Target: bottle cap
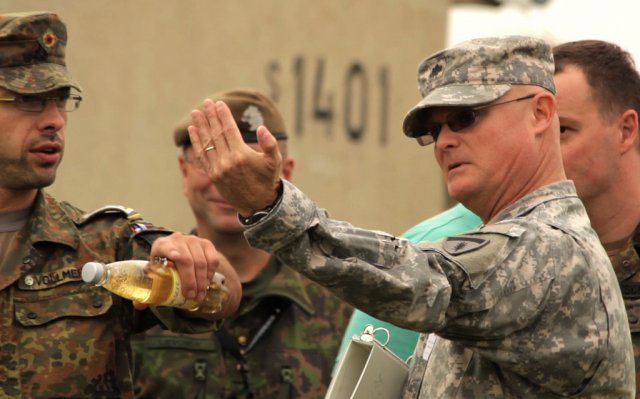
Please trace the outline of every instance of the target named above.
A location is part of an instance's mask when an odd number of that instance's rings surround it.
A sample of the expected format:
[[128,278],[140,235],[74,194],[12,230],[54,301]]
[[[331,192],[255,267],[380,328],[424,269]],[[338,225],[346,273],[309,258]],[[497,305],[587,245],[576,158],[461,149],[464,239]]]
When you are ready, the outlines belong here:
[[97,284],[101,279],[104,273],[104,264],[99,262],[87,262],[82,268],[81,275],[84,282],[90,283]]
[[212,283],[216,283],[220,285],[225,285],[226,281],[226,279],[224,275],[220,273],[216,272],[215,272],[213,277],[211,281]]

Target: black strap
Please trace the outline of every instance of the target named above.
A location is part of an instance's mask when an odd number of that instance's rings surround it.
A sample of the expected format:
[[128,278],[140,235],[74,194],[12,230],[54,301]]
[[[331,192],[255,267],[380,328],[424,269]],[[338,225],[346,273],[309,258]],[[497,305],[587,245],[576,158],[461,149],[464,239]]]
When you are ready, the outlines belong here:
[[291,301],[283,297],[277,297],[269,301],[270,309],[257,331],[248,341],[246,345],[242,346],[238,343],[237,339],[222,325],[215,333],[224,352],[228,353],[234,357],[237,361],[237,365],[241,375],[247,399],[252,399],[254,395],[251,389],[249,374],[249,369],[246,356],[256,345],[260,340],[268,334],[277,321],[286,311],[291,305]]
[[620,287],[622,294],[623,298],[628,299],[640,299],[640,283],[636,282],[628,282],[624,281],[620,283]]

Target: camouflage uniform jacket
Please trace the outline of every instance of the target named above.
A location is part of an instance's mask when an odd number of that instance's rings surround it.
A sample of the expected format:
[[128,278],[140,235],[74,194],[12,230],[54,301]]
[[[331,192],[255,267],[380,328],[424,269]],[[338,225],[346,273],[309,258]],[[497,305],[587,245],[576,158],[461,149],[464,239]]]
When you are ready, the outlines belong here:
[[210,322],[181,320],[175,317],[172,308],[152,309],[142,312],[134,311],[131,302],[111,294],[105,289],[84,283],[80,275],[80,268],[88,261],[110,262],[119,260],[119,254],[140,259],[147,259],[151,241],[161,234],[167,234],[139,220],[139,216],[131,215],[128,220],[125,209],[112,208],[83,217],[83,212],[66,203],[59,203],[40,190],[29,219],[12,242],[0,266],[0,308],[2,312],[0,332],[0,346],[2,350],[0,365],[0,398],[42,398],[63,397],[86,398],[133,398],[129,335],[157,323],[158,317],[173,328],[188,331],[209,329],[213,327]]
[[[238,313],[225,321],[221,329],[230,333],[225,337],[221,331],[215,334],[184,336],[159,331],[155,328],[133,340],[135,360],[135,381],[138,398],[201,398],[253,398],[258,399],[323,398],[330,382],[330,375],[342,336],[351,312],[351,307],[317,284],[309,280],[272,258],[266,268],[251,282],[243,285],[243,296]],[[245,378],[254,396],[246,391]],[[238,351],[234,357],[230,348]]]
[[578,398],[633,398],[635,383],[630,335],[622,298],[611,264],[595,233],[571,181],[561,181],[537,189],[506,208],[490,223],[466,233],[414,246],[407,240],[376,231],[367,231],[331,219],[302,193],[286,181],[280,202],[265,218],[248,227],[245,235],[252,245],[274,252],[277,257],[302,273],[328,287],[351,304],[374,316],[406,328],[438,334],[440,344],[430,353],[425,339],[418,341],[424,350],[416,352],[405,391],[405,398],[557,398],[570,396]]
[[636,229],[632,238],[628,243],[627,247],[611,259],[615,271],[620,284],[627,312],[634,352],[636,376],[636,398],[640,399],[640,258],[638,254],[640,253],[640,224]]

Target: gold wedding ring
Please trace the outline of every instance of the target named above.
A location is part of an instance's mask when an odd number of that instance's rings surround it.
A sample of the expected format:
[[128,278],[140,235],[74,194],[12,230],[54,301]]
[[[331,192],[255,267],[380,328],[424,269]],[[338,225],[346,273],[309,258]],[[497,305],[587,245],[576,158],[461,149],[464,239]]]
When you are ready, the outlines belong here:
[[213,146],[209,146],[204,149],[205,153],[210,151],[215,150],[215,146],[211,145]]

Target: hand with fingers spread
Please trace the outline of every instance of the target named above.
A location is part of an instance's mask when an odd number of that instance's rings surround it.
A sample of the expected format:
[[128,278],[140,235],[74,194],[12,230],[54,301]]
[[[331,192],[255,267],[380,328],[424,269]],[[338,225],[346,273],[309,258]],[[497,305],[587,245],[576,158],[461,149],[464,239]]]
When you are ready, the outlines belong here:
[[282,158],[275,137],[263,126],[259,127],[256,133],[261,152],[254,150],[245,143],[228,106],[222,101],[214,102],[208,99],[203,103],[203,111],[195,110],[191,113],[193,125],[189,126],[189,136],[199,161],[225,199],[235,207],[242,216],[248,216],[273,204],[277,198],[277,191],[279,183]]
[[[197,397],[202,394],[202,384],[184,384],[193,379],[194,364],[206,364],[207,387],[215,387],[215,392],[225,392],[225,397],[253,397],[269,398],[283,396],[282,373],[292,364],[296,365],[286,385],[287,397],[306,398],[323,398],[331,379],[331,370],[351,307],[293,270],[272,254],[251,246],[245,237],[245,225],[252,224],[265,213],[251,213],[273,203],[278,176],[290,183],[293,179],[296,160],[289,152],[289,138],[283,116],[275,103],[266,95],[254,89],[232,88],[210,94],[206,102],[200,101],[188,111],[173,130],[173,141],[180,151],[177,159],[182,179],[182,191],[195,217],[193,234],[211,241],[230,261],[245,289],[237,314],[226,319],[216,334],[183,337],[155,327],[134,341],[134,363],[145,366],[137,368],[136,391],[146,398]],[[229,343],[243,353],[242,360],[230,355],[221,360],[219,354],[229,349]],[[242,215],[255,216],[244,220],[238,219],[238,209]],[[242,294],[241,290],[229,287],[232,294]],[[164,342],[161,346],[147,343]],[[219,263],[219,273],[225,264]],[[305,376],[313,376],[313,383]],[[195,107],[201,112],[191,112]]]

